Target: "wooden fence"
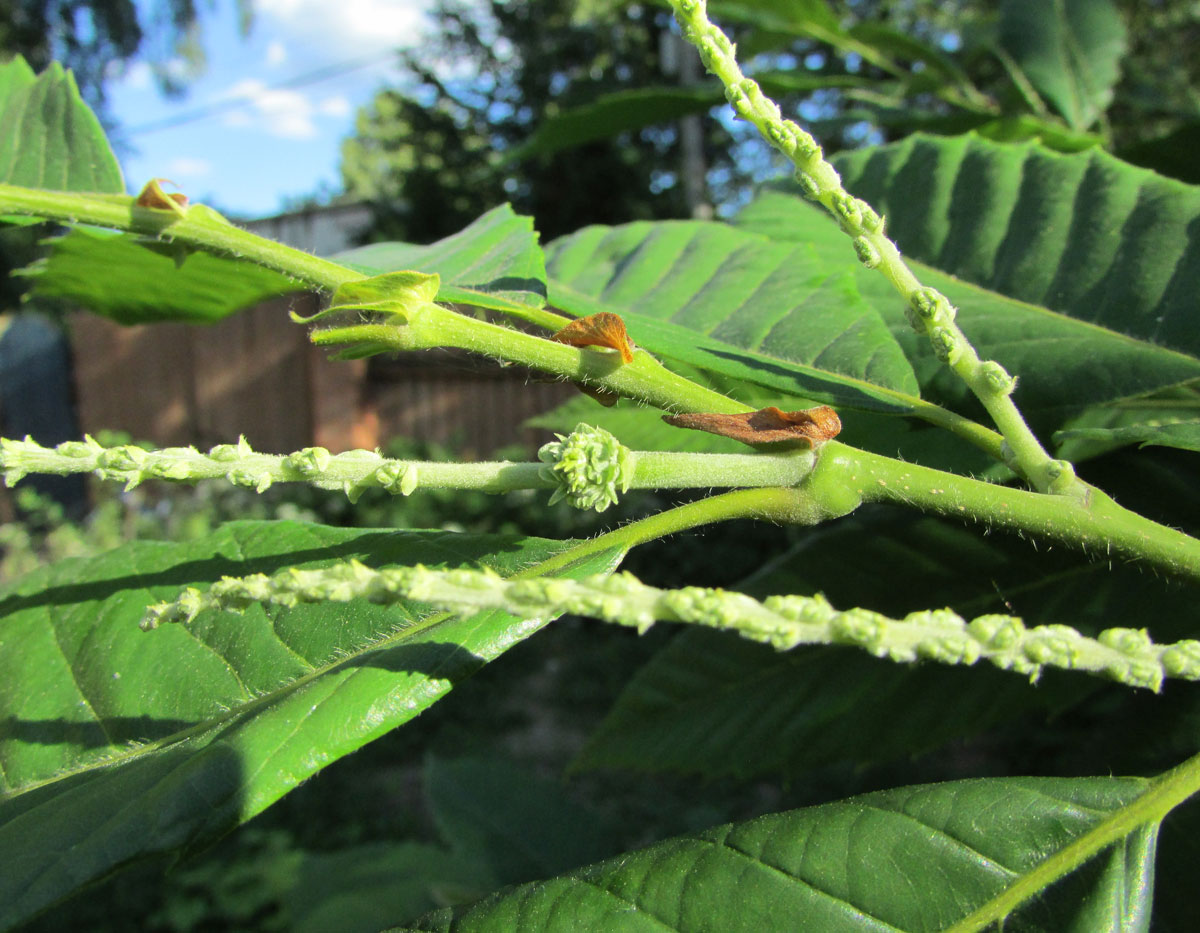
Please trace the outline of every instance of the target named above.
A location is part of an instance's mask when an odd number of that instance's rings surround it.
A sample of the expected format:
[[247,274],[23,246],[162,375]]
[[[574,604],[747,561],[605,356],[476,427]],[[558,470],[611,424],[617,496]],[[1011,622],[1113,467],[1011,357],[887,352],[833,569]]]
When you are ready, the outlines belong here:
[[83,431],[115,429],[162,446],[195,444],[203,449],[245,435],[256,450],[279,453],[315,445],[334,451],[380,446],[396,435],[453,445],[467,457],[485,457],[505,444],[522,443],[532,446],[545,440],[546,433],[522,428],[522,421],[571,397],[575,390],[569,385],[531,381],[527,372],[443,353],[409,354],[398,360],[331,361],[307,341],[307,329],[288,320],[289,307],[306,314],[315,308],[311,296],[274,300],[210,326],[164,324],[126,328],[90,314],[76,315],[71,326],[78,411]]

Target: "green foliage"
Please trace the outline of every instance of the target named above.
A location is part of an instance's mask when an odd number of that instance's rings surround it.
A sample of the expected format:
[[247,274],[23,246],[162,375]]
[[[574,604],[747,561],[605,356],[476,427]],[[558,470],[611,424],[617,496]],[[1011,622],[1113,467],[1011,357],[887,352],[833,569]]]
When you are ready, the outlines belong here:
[[[833,225],[797,197],[776,191],[751,204],[735,223],[635,222],[565,233],[542,251],[533,222],[504,205],[432,246],[380,243],[323,261],[239,231],[203,207],[160,211],[114,193],[33,190],[21,174],[0,183],[0,214],[40,217],[75,226],[42,268],[38,286],[85,298],[81,265],[95,281],[86,297],[111,316],[145,320],[225,315],[292,280],[320,290],[353,317],[340,336],[375,347],[453,347],[539,367],[603,392],[653,400],[662,410],[752,420],[751,408],[799,408],[807,399],[836,401],[848,429],[833,439],[736,463],[791,465],[786,485],[705,496],[629,521],[638,504],[615,505],[612,525],[545,511],[516,491],[494,513],[478,497],[436,493],[422,505],[416,484],[380,482],[352,506],[309,489],[301,507],[351,524],[246,520],[180,533],[177,541],[119,541],[110,524],[73,544],[80,554],[31,571],[0,589],[0,926],[26,922],[90,882],[138,861],[182,857],[221,908],[176,897],[155,914],[164,925],[406,929],[1146,929],[1152,910],[1167,920],[1193,915],[1188,882],[1153,885],[1195,855],[1177,840],[1158,854],[1159,827],[1200,786],[1195,685],[1171,683],[1159,693],[1088,681],[1072,668],[1074,639],[1113,627],[1160,642],[1192,636],[1200,547],[1190,427],[1150,427],[1155,405],[1174,416],[1194,410],[1200,348],[1193,333],[1196,191],[1092,151],[1063,155],[974,136],[916,138],[846,156],[838,164],[854,191],[887,215],[886,230],[919,261],[905,267],[873,209],[842,190],[835,172],[803,133],[745,80],[697,0],[675,0],[685,31],[723,82],[737,112],[758,125],[803,171],[799,184],[837,217]],[[1051,629],[1044,650],[1065,670],[1032,687],[1017,676],[937,663],[974,660],[950,655],[949,641],[916,669],[831,649],[777,653],[719,635],[622,645],[566,621],[540,639],[579,635],[535,674],[513,677],[510,654],[567,606],[643,627],[658,617],[621,615],[627,577],[590,581],[589,599],[557,578],[608,574],[632,550],[627,566],[669,589],[675,618],[752,631],[731,607],[753,603],[684,584],[732,584],[764,598],[824,593],[849,614],[848,639],[885,655],[878,616],[1019,614]],[[312,830],[325,846],[260,835],[226,865],[194,862],[196,852],[256,815],[282,814],[327,765],[326,782],[378,750],[382,737],[410,770],[422,748],[459,744],[452,756],[425,758],[422,801],[393,836],[337,839],[332,818]],[[765,49],[801,33],[950,105],[982,107],[967,70],[886,28],[855,28],[817,2],[776,6],[749,38]],[[587,422],[610,425],[650,449],[624,454],[609,444],[570,448],[571,467],[628,491],[623,464],[674,472],[665,447],[693,450],[696,486],[716,486],[729,442],[660,423],[626,401]],[[1008,51],[1034,89],[1080,129],[1113,98],[1112,30],[1083,45],[1096,69],[1085,78],[1079,61]],[[590,32],[567,24],[559,4],[494,10],[527,40],[558,36],[554,56],[594,64]],[[1008,395],[1036,416],[1035,429],[1064,428],[1063,442],[1168,441],[1080,464],[1049,460]],[[53,164],[71,166],[99,150],[92,130],[74,141],[71,108],[36,110],[30,140],[60,140],[45,148]],[[638,347],[578,345],[531,334],[575,317],[616,311]],[[521,703],[551,726],[524,736],[528,756],[546,767],[537,778],[486,753],[511,738],[501,712]],[[611,186],[597,220],[629,220],[646,167],[635,146],[615,146],[626,170],[600,180]],[[546,774],[623,769],[627,797],[588,808]],[[460,486],[516,489],[540,464],[438,464],[458,471]],[[86,442],[54,454],[121,477],[149,456],[130,446],[98,453]],[[454,590],[478,600],[504,576],[516,613],[435,610]],[[620,13],[641,85],[655,13]],[[664,818],[640,773],[682,772],[689,780]],[[329,600],[272,602],[271,579],[321,580]],[[528,175],[554,232],[568,201],[549,172]],[[178,600],[184,618],[151,634],[137,631],[148,603]],[[400,578],[436,589],[397,594],[353,589],[356,578]],[[570,87],[586,75],[523,57],[513,83],[562,73]],[[790,526],[725,526],[705,537],[652,543],[705,524],[753,517]],[[954,363],[976,345],[986,356],[972,397]],[[288,459],[288,479],[327,469],[328,451]],[[6,70],[1,108],[44,79]],[[422,731],[449,704],[477,730]],[[459,29],[447,46],[479,50],[463,11],[442,14]],[[235,593],[243,614],[198,610],[205,594]],[[308,813],[353,805],[354,776]],[[152,268],[157,292],[128,303],[121,296]],[[597,725],[632,661],[654,654]],[[1042,484],[1013,451],[1021,443],[1053,481]],[[1126,555],[1175,582],[1105,564]],[[496,131],[514,149],[532,131],[528,122]],[[1041,492],[975,479],[1023,474]],[[580,400],[541,421],[580,421]],[[253,455],[220,447],[207,458],[218,464]],[[123,231],[120,237],[83,232],[79,224]]]

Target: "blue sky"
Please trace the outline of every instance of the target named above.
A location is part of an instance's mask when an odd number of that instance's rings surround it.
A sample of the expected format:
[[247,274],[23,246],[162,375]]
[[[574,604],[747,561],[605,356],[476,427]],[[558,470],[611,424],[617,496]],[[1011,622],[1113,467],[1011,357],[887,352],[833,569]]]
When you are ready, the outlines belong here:
[[[286,199],[338,190],[340,141],[352,132],[356,109],[369,102],[378,88],[397,79],[391,49],[415,43],[425,25],[426,0],[254,0],[254,24],[248,36],[240,34],[233,1],[220,0],[212,11],[201,4],[204,44],[208,61],[204,75],[189,84],[186,96],[171,101],[161,96],[145,63],[134,63],[108,86],[110,112],[120,123],[127,150],[121,154],[128,189],[135,191],[151,177],[171,178],[190,197],[242,218],[278,213]],[[221,111],[168,128],[151,129],[157,122],[184,117],[211,106]],[[325,68],[340,74],[292,87],[280,86]]]

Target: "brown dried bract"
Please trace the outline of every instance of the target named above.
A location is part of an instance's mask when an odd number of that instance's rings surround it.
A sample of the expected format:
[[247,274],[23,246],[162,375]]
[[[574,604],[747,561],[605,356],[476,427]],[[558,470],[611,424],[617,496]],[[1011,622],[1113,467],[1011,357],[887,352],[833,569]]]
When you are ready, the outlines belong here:
[[166,193],[161,186],[162,182],[175,184],[167,179],[154,178],[147,183],[139,194],[135,201],[136,206],[145,208],[169,210],[182,214],[188,203],[188,197],[181,193]]
[[740,414],[690,413],[664,416],[664,421],[674,426],[705,431],[753,445],[803,442],[814,447],[836,436],[841,431],[841,422],[836,412],[828,406],[820,406],[815,408],[788,412],[772,407]]
[[623,364],[633,362],[634,346],[628,335],[624,321],[619,315],[609,312],[599,312],[576,320],[567,325],[552,336],[552,340],[576,347],[600,346],[616,350],[620,353]]

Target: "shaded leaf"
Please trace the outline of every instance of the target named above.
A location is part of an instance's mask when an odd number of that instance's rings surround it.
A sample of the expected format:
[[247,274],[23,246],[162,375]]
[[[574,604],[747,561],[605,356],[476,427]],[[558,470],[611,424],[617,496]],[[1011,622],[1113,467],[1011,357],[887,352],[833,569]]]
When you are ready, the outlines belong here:
[[55,190],[124,193],[124,184],[119,164],[110,147],[101,124],[81,97],[72,74],[53,62],[37,78],[22,57],[16,56],[0,66],[0,124],[5,130],[0,136],[0,183]]
[[[95,559],[62,561],[0,591],[0,776],[0,846],[10,861],[0,880],[0,925],[14,924],[131,859],[204,843],[256,814],[322,767],[412,718],[489,660],[541,627],[492,612],[462,618],[433,613],[414,603],[388,610],[365,602],[301,606],[291,611],[252,609],[241,616],[207,613],[188,626],[172,626],[147,635],[137,623],[147,602],[176,595],[184,585],[211,583],[223,575],[316,565],[353,556],[368,564],[488,565],[507,575],[562,550],[564,543],[516,537],[327,528],[286,522],[237,522],[191,544],[135,543]],[[571,569],[582,573],[610,568],[617,555],[608,554]]]
[[1054,106],[1072,128],[1082,130],[1094,124],[1112,101],[1114,88],[1120,76],[1120,65],[1127,43],[1125,26],[1116,4],[1110,0],[1057,0],[1049,3],[1038,0],[1006,0],[1001,5],[999,42],[1015,64],[1043,98]]
[[590,227],[547,246],[551,303],[578,316],[608,310],[621,314],[635,342],[652,353],[707,370],[821,401],[903,412],[911,406],[916,390],[915,378],[903,352],[877,313],[858,296],[850,272],[830,271],[808,247],[771,242],[714,222],[639,222],[617,227]]
[[[556,878],[502,891],[478,903],[432,914],[405,928],[432,931],[668,930],[759,931],[789,929],[836,931],[927,931],[944,929],[992,899],[1047,859],[1138,799],[1148,782],[1132,778],[998,778],[902,788],[759,818],[665,841]],[[1053,888],[1046,903],[1036,903],[1009,919],[1005,929],[1031,931],[1095,930],[1098,918],[1124,917],[1135,923],[1105,929],[1139,930],[1135,917],[1148,917],[1153,884],[1153,829],[1133,834],[1100,857],[1101,869],[1064,897]]]
[[425,789],[439,833],[459,856],[486,865],[500,884],[517,883],[550,876],[611,854],[615,849],[614,837],[596,814],[569,798],[562,783],[545,780],[518,766],[497,758],[462,758],[451,760],[430,758],[425,765]]
[[413,843],[364,845],[338,851],[306,853],[299,862],[296,880],[282,900],[288,917],[287,929],[295,933],[373,933],[400,919],[413,918],[447,904],[471,901],[494,889],[498,883],[486,867],[436,846]]

